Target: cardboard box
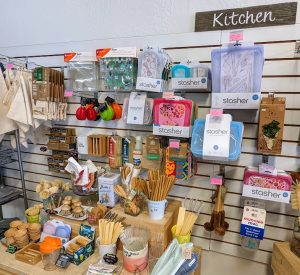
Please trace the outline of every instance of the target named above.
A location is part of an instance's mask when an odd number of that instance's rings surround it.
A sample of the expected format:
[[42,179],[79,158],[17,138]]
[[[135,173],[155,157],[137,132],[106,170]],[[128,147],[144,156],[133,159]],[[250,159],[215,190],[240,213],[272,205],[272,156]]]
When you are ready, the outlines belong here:
[[287,242],[275,242],[273,246],[272,261],[271,266],[275,275],[299,275],[300,273],[300,260],[290,249],[290,244]]
[[76,240],[81,237],[85,237],[88,241],[89,239],[91,241],[86,245],[75,251],[73,255],[68,253],[66,253],[72,263],[76,264],[74,265],[79,265],[86,259],[94,253],[95,246],[94,242],[95,234],[95,230],[96,229],[91,226],[82,224],[80,227],[80,230],[79,235],[67,243],[63,245],[63,248],[65,252],[67,248],[70,243],[76,243]]
[[118,196],[115,194],[114,189],[115,185],[120,184],[121,184],[121,179],[119,174],[111,173],[107,173],[98,178],[99,198],[99,202],[104,205],[112,207],[116,206],[115,205],[118,201]]
[[264,97],[261,102],[260,111],[259,121],[258,144],[258,152],[262,153],[271,154],[280,154],[282,147],[282,142],[284,125],[285,109],[285,103],[286,99],[282,97],[272,98],[274,97]]

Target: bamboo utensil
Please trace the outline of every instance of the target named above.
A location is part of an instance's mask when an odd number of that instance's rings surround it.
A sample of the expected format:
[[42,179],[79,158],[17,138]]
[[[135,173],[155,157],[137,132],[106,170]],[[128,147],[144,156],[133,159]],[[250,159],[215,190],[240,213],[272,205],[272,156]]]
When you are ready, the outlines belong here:
[[213,198],[215,198],[215,204],[213,212],[211,216],[210,222],[208,222],[204,224],[204,228],[208,231],[215,231],[216,235],[223,236],[228,228],[229,228],[229,224],[225,221],[224,200],[226,192],[226,187],[222,186],[219,186]]
[[123,231],[124,228],[121,222],[117,222],[111,221],[105,219],[101,219],[100,221],[99,219],[99,241],[101,245],[115,244],[120,235]]
[[176,227],[175,234],[175,236],[184,236],[190,233],[191,233],[193,227],[198,217],[198,213],[196,214],[186,210],[184,207],[180,207],[179,210]]

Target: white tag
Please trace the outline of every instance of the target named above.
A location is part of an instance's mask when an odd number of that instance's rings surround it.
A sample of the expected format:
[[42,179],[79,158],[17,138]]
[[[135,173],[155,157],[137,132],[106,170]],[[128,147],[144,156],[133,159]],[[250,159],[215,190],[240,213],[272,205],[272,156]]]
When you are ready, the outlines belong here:
[[142,77],[137,77],[136,89],[138,90],[147,91],[158,92],[162,92],[162,91],[166,82],[161,79],[158,79]]
[[77,139],[77,150],[79,154],[88,154],[88,152],[87,137],[85,136],[78,136]]
[[142,125],[144,122],[144,111],[146,99],[146,94],[144,93],[140,93],[140,94],[136,92],[132,92],[130,95],[128,107],[127,119],[127,123],[130,124],[138,124]]
[[265,174],[270,175],[277,176],[277,169],[274,167],[265,163],[263,163],[259,165],[259,173],[261,174]]
[[258,239],[262,240],[264,235],[265,222],[266,216],[266,210],[258,208],[247,206],[244,207],[243,215],[240,232],[242,236],[246,236],[251,238]]
[[182,259],[191,259],[192,257],[192,252],[193,244],[191,243],[186,243],[181,246],[182,250]]
[[258,109],[260,105],[260,97],[261,97],[260,93],[220,93],[214,92],[216,93],[212,93],[212,108],[233,109]]
[[212,116],[207,113],[206,118],[204,135],[203,148],[203,157],[206,159],[214,159],[227,160],[229,156],[230,138],[230,125],[232,120],[231,115],[227,114],[223,114],[222,116],[218,117]]

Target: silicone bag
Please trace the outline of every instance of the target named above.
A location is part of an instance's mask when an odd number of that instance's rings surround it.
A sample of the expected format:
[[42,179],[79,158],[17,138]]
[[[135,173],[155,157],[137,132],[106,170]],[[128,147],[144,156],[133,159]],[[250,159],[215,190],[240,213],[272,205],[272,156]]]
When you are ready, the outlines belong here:
[[69,77],[72,83],[72,87],[71,88],[75,91],[99,91],[100,89],[99,71],[98,66],[98,62],[94,61],[91,61],[87,62],[68,62],[69,73]]
[[160,98],[154,98],[153,119],[153,123],[158,125],[181,126],[191,126],[191,121],[193,110],[193,101],[189,100],[176,100]]
[[137,69],[137,65],[138,63],[137,58],[125,57],[108,57],[99,59],[100,66],[101,86],[101,91],[132,91],[136,85]]
[[277,171],[277,175],[260,174],[257,168],[254,168],[250,167],[252,168],[246,168],[244,175],[244,184],[246,185],[250,185],[258,187],[265,188],[275,189],[289,191],[291,190],[292,183],[292,179],[291,176],[282,171]]
[[[151,98],[146,98],[146,105],[144,109],[144,125],[147,125],[152,123],[152,115],[153,103],[153,99]],[[129,98],[125,98],[123,104],[122,120],[126,123],[127,123],[128,106],[129,102]]]
[[[241,153],[241,147],[243,134],[243,130],[244,128],[243,124],[244,123],[232,121],[234,122],[231,122],[230,132],[230,142],[229,155],[228,159],[229,161],[233,161],[237,160]],[[195,120],[192,136],[191,145],[191,150],[194,156],[201,158],[203,157],[203,140],[205,125],[205,121],[206,120],[202,119]]]
[[260,93],[261,82],[263,69],[264,57],[264,49],[262,45],[256,45],[252,46],[232,46],[225,48],[220,48],[212,50],[211,54],[212,66],[212,91],[216,93],[249,93],[247,92],[256,93]]

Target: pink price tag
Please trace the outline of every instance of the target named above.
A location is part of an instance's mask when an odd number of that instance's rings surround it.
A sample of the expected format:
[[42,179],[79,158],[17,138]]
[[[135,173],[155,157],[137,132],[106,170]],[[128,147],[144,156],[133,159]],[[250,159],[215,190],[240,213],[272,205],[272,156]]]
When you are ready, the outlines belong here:
[[242,41],[243,39],[243,31],[233,31],[229,33],[229,40],[230,42],[235,41]]
[[222,185],[222,177],[220,177],[214,176],[216,177],[211,177],[210,179],[210,183],[213,185]]
[[13,69],[14,65],[11,63],[7,63],[6,65],[6,69]]
[[64,93],[64,97],[72,97],[73,95],[73,91],[69,90],[65,90]]
[[212,109],[211,108],[210,113],[211,116],[215,116],[219,117],[223,115],[223,110],[221,109]]
[[180,147],[180,141],[178,140],[170,140],[169,142],[169,146],[170,148],[179,149]]
[[163,98],[169,99],[167,98],[173,98],[174,96],[174,92],[172,91],[166,91],[168,92],[163,92]]

